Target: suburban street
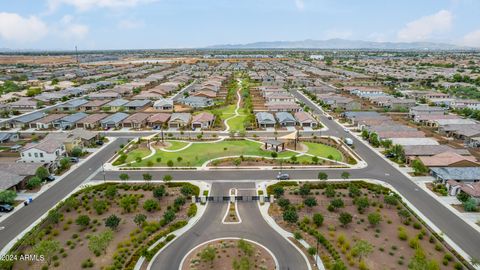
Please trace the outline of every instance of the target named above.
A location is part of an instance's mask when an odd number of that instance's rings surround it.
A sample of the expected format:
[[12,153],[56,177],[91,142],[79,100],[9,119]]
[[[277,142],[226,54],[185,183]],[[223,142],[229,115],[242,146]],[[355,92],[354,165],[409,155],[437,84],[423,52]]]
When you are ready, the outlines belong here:
[[[281,269],[297,269],[299,270],[308,269],[304,258],[296,249],[270,227],[262,217],[256,202],[245,202],[239,201],[237,205],[242,222],[238,224],[222,224],[222,220],[229,203],[215,202],[209,202],[206,211],[200,220],[188,231],[177,239],[159,254],[151,263],[151,270],[164,269],[178,270],[183,257],[187,254],[190,250],[199,244],[212,239],[227,237],[234,237],[243,238],[255,241],[270,249],[277,259]],[[255,195],[255,183],[251,182],[237,182],[233,183],[216,183],[212,184],[211,196],[223,196],[228,193],[230,188],[237,188],[240,195]]]
[[66,196],[85,181],[90,176],[101,167],[103,163],[109,159],[119,147],[122,143],[126,143],[126,139],[118,139],[108,145],[94,156],[87,160],[77,168],[72,171],[57,183],[41,194],[29,205],[17,211],[0,223],[0,227],[4,227],[4,229],[0,231],[0,247],[4,247],[38,219],[45,213],[47,212]]

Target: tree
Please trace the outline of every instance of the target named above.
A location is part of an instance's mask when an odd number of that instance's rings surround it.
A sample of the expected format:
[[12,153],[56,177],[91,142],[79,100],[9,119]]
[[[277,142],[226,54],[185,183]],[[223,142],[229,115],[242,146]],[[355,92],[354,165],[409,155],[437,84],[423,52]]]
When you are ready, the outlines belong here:
[[144,180],[147,181],[153,180],[152,179],[152,175],[148,173],[146,173],[142,175]]
[[302,197],[306,196],[310,194],[310,185],[308,184],[303,184],[299,189],[299,193]]
[[113,234],[112,230],[108,229],[103,232],[96,235],[91,235],[88,239],[89,241],[88,246],[89,250],[93,252],[96,256],[100,256],[102,253],[105,254],[109,244],[113,238]]
[[119,176],[119,179],[123,181],[127,181],[129,179],[129,175],[125,173],[121,173]]
[[28,180],[26,185],[27,189],[31,190],[37,188],[41,186],[42,182],[42,181],[39,177],[35,176]]
[[380,214],[376,212],[375,212],[368,214],[368,220],[370,224],[374,227],[376,226],[381,222],[382,218]]
[[367,197],[359,197],[354,200],[355,205],[357,206],[357,211],[358,209],[359,213],[363,213],[365,209],[369,207],[370,205],[369,201]]
[[352,222],[352,215],[350,213],[346,212],[341,212],[339,216],[339,220],[342,225],[342,226],[346,227],[348,224]]
[[153,199],[149,199],[144,202],[143,207],[146,211],[151,212],[155,211],[159,209],[159,206],[157,201]]
[[213,247],[209,245],[200,252],[200,257],[203,261],[212,263],[212,265],[216,257],[216,248]]
[[340,198],[335,198],[337,199],[333,199],[330,203],[330,205],[334,207],[334,209],[342,208],[344,207],[344,203],[342,199]]
[[396,144],[391,147],[390,152],[395,156],[397,161],[400,162],[405,162],[405,153],[403,147],[403,146]]
[[349,196],[353,198],[360,196],[361,196],[362,193],[361,192],[357,185],[356,185],[352,183],[350,183],[349,186],[348,191],[349,189]]
[[108,203],[104,200],[97,200],[95,198],[92,205],[98,215],[100,215],[104,213],[107,209],[108,207]]
[[181,194],[187,197],[193,195],[194,192],[191,186],[189,185],[183,185],[180,190]]
[[318,175],[318,179],[321,180],[326,180],[328,179],[328,175],[324,172],[319,172]]
[[295,208],[294,207],[290,207],[284,211],[283,214],[283,219],[288,222],[290,223],[294,223],[298,221],[298,215]]
[[352,250],[351,252],[359,257],[359,261],[363,260],[361,259],[363,258],[372,252],[373,252],[373,246],[368,242],[364,240],[359,240],[353,245]]
[[395,195],[387,195],[384,197],[384,201],[387,205],[391,205],[396,206],[398,204],[398,200]]
[[77,158],[81,156],[83,152],[82,148],[78,147],[74,147],[71,152],[71,156],[76,157],[77,157]]
[[70,159],[66,157],[65,157],[61,159],[60,159],[59,163],[61,171],[62,170],[64,170],[69,168],[70,166]]
[[52,261],[52,260],[55,255],[60,249],[60,244],[58,241],[54,240],[41,240],[33,249],[33,253],[39,255],[43,255],[46,262],[49,267]]
[[361,133],[362,138],[365,140],[369,138],[369,132],[365,129],[363,129]]
[[317,200],[313,197],[309,197],[304,200],[304,204],[308,207],[311,208],[317,205]]
[[174,220],[175,218],[175,212],[171,209],[169,210],[168,210],[164,213],[163,218],[164,219],[166,223],[168,223]]
[[138,198],[132,195],[126,195],[121,198],[119,202],[120,207],[122,207],[125,212],[129,213],[133,210],[138,206]]
[[342,172],[341,177],[344,179],[348,179],[350,177],[350,173],[348,172]]
[[334,197],[336,194],[335,187],[332,185],[328,184],[325,189],[325,195],[329,198]]
[[13,204],[15,200],[16,196],[17,198],[17,194],[15,191],[9,190],[2,190],[4,191],[0,191],[0,203],[7,204]]
[[167,166],[169,167],[173,167],[174,164],[172,160],[168,160],[167,162]]
[[164,175],[163,180],[163,181],[168,182],[174,179],[173,178],[171,175]]
[[165,190],[165,186],[162,185],[156,188],[151,192],[153,192],[153,196],[158,199],[160,199],[164,196],[166,192]]
[[411,163],[415,175],[423,175],[427,173],[428,173],[429,170],[427,166],[425,166],[423,162],[421,160],[417,159],[416,159],[412,161],[412,165]]
[[466,193],[461,191],[462,192],[457,193],[457,195],[456,196],[458,200],[462,202],[466,202],[470,197],[470,195]]
[[477,204],[476,200],[472,198],[468,198],[464,203],[463,201],[463,206],[465,211],[468,212],[473,212],[477,211]]
[[312,218],[314,224],[318,227],[322,225],[324,220],[324,218],[322,214],[320,213],[315,213]]
[[47,178],[50,174],[46,168],[42,166],[40,167],[38,167],[35,173],[35,177],[36,176],[41,179],[43,180]]
[[312,158],[312,162],[315,164],[317,164],[319,162],[319,158],[317,156],[313,156]]
[[146,221],[147,217],[143,214],[138,214],[134,217],[134,221],[137,226],[142,227],[142,226]]
[[273,188],[273,192],[275,196],[276,197],[278,198],[284,195],[284,188],[281,186],[276,186]]
[[287,199],[283,198],[279,198],[277,201],[277,204],[284,210],[288,208],[289,205],[290,207],[290,201]]
[[112,185],[110,185],[106,188],[105,193],[105,195],[110,199],[116,198],[115,197],[117,194],[117,190],[116,186]]
[[113,230],[116,230],[118,226],[120,223],[121,219],[115,215],[113,214],[112,213],[105,221],[105,226],[108,227]]
[[90,223],[90,219],[89,216],[85,215],[81,215],[75,220],[76,224],[80,226],[82,230],[86,228]]
[[47,215],[47,219],[50,223],[57,224],[58,224],[60,220],[62,215],[58,210],[54,209],[52,210],[50,210]]

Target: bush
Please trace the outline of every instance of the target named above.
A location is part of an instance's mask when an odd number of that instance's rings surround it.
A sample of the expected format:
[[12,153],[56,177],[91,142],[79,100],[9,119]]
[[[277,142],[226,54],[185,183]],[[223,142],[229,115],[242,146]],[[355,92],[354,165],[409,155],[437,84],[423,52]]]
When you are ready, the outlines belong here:
[[194,203],[192,203],[192,205],[191,203],[187,212],[187,216],[190,217],[192,217],[196,215],[197,211],[197,205]]
[[159,209],[159,205],[157,201],[153,199],[149,199],[144,202],[143,207],[147,212],[153,212]]
[[15,191],[9,190],[2,190],[4,191],[0,191],[0,203],[7,204],[13,204],[15,200],[16,196],[17,198],[17,194]]
[[313,216],[313,223],[318,227],[322,225],[324,220],[324,217],[319,213],[315,213]]
[[477,204],[474,198],[468,198],[464,203],[463,201],[463,206],[465,211],[470,212],[476,212],[477,210]]
[[281,198],[277,200],[277,204],[284,210],[287,209],[288,206],[290,206],[290,202],[289,200],[284,198]]
[[79,158],[78,157],[82,156],[83,152],[83,150],[79,147],[74,147],[71,152],[71,156],[75,157]]
[[120,223],[121,219],[115,215],[113,214],[112,213],[105,221],[105,226],[108,227],[113,230],[116,230],[118,226]]
[[90,219],[89,216],[85,215],[80,215],[76,220],[76,224],[82,227],[82,229],[87,227],[90,223]]
[[398,238],[403,241],[406,241],[408,239],[408,235],[404,227],[399,227],[398,232]]
[[26,185],[27,189],[31,190],[37,188],[41,186],[42,180],[38,177],[35,176],[28,180]]
[[298,221],[298,215],[295,208],[293,207],[291,207],[289,208],[283,212],[283,219],[288,222],[290,223],[294,223]]
[[156,188],[151,192],[153,192],[153,196],[158,199],[161,199],[165,194],[166,193],[165,186],[162,185]]

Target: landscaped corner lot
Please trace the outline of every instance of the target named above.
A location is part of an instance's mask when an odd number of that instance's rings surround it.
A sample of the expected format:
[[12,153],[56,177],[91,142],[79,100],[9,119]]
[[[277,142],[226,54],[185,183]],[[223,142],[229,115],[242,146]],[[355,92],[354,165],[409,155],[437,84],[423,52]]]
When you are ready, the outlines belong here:
[[[194,141],[190,142],[186,141],[169,140],[163,143],[159,141],[153,144],[156,151],[152,156],[146,158],[151,152],[146,142],[142,141],[135,143],[115,160],[113,164],[118,166],[145,167],[198,167],[207,163],[214,166],[219,165],[223,159],[230,159],[228,165],[240,165],[249,161],[247,157],[252,158],[268,160],[275,163],[281,159],[286,163],[307,165],[314,164],[322,164],[323,160],[320,158],[342,161],[345,159],[343,153],[334,147],[320,143],[308,142],[303,143],[306,149],[304,152],[287,150],[276,153],[269,150],[265,150],[262,142],[244,139],[232,140],[225,139],[216,141]],[[234,164],[236,158],[243,157],[238,163]]]
[[[189,203],[191,195],[198,195],[199,189],[190,183],[173,183],[157,184],[120,184],[110,183],[92,186],[79,191],[67,199],[54,209],[49,212],[47,217],[43,220],[14,245],[9,253],[14,255],[27,254],[44,255],[45,261],[2,261],[1,269],[133,269],[141,255],[150,260],[155,253],[169,241],[174,238],[174,231],[186,225],[188,219],[196,214],[196,205]],[[151,251],[146,250],[159,240]]]
[[310,246],[309,253],[315,255],[318,242],[320,256],[327,269],[466,269],[461,258],[454,251],[447,247],[441,237],[429,230],[423,222],[403,203],[399,197],[388,189],[380,186],[360,181],[354,182],[311,182],[307,183],[281,182],[268,187],[268,193],[277,195],[276,203],[270,205],[269,213],[281,227],[293,233],[297,239],[303,238]]

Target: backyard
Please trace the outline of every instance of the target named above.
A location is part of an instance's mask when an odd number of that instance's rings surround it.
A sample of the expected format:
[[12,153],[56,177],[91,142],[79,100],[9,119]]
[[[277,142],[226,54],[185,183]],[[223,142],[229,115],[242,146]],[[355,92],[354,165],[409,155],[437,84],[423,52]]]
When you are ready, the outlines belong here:
[[465,269],[460,257],[447,247],[441,237],[430,231],[420,219],[403,203],[399,197],[383,187],[365,182],[358,181],[349,183],[345,182],[312,182],[299,185],[295,182],[280,182],[267,188],[268,194],[274,194],[277,198],[276,203],[270,206],[269,213],[280,226],[293,233],[296,239],[304,239],[310,246],[307,252],[311,255],[316,254],[318,245],[318,251],[323,263],[327,269],[449,269]]

